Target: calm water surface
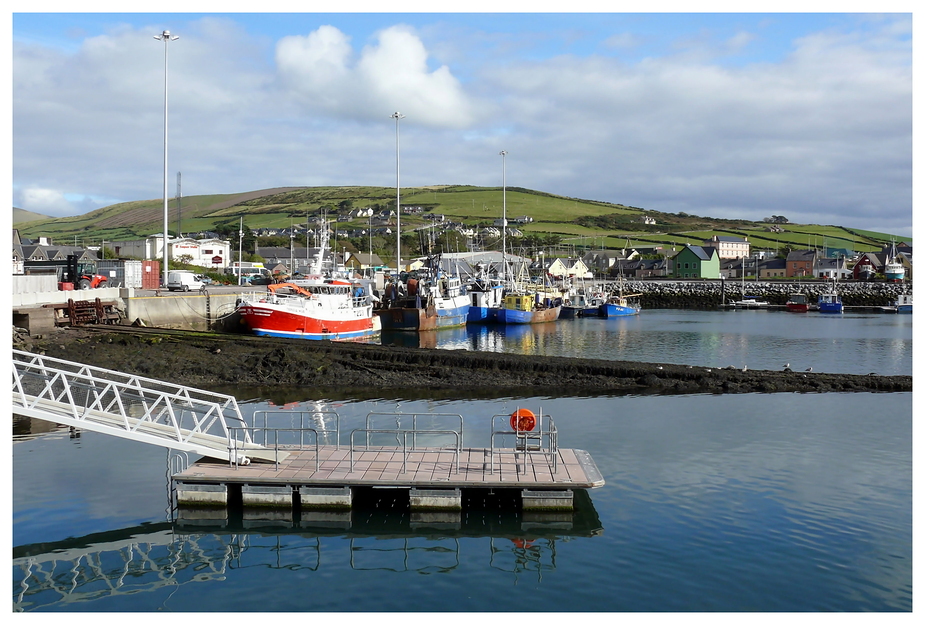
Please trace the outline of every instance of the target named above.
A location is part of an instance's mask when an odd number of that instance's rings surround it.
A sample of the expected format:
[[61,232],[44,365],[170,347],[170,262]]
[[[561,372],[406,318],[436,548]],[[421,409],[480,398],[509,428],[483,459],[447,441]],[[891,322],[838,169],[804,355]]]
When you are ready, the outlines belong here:
[[746,366],[751,369],[780,370],[788,363],[795,372],[808,368],[829,373],[912,375],[912,315],[848,313],[842,315],[796,314],[779,311],[698,311],[661,309],[644,311],[638,316],[606,319],[592,318],[561,320],[555,323],[504,327],[478,326],[440,331],[426,335],[387,333],[375,341],[380,343],[478,351],[499,351],[523,354],[698,365],[711,367]]
[[[428,401],[417,399],[351,400],[348,396],[308,402],[293,388],[267,398],[239,396],[244,413],[279,408],[276,426],[294,424],[298,410],[337,410],[344,431],[359,427],[368,411],[449,412],[465,415],[467,446],[487,446],[491,416],[527,407],[553,415],[564,447],[588,450],[607,484],[576,498],[576,511],[563,515],[526,515],[504,497],[482,493],[457,518],[420,519],[389,491],[367,493],[347,516],[279,518],[233,512],[226,521],[176,518],[168,506],[169,460],[164,449],[92,433],[69,434],[65,428],[35,435],[24,421],[13,424],[13,611],[238,611],[583,612],[758,611],[815,612],[912,611],[912,394],[774,394],[673,396],[525,397]],[[912,374],[911,317],[891,315],[829,317],[751,311],[727,312],[647,311],[633,319],[564,321],[542,328],[437,332],[435,347],[516,351],[523,353],[774,368],[784,364],[836,372]]]

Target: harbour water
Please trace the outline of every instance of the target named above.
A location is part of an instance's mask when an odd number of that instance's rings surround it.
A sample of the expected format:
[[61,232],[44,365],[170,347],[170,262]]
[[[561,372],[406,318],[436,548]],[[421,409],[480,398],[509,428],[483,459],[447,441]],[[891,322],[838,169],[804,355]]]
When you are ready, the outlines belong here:
[[[545,396],[441,400],[395,397],[356,402],[348,394],[310,402],[293,388],[272,397],[240,394],[243,411],[278,409],[282,420],[303,410],[337,410],[343,431],[359,427],[368,412],[450,412],[465,415],[467,446],[487,446],[491,416],[527,406],[554,415],[562,446],[589,451],[607,483],[577,499],[574,514],[535,517],[494,493],[470,502],[460,517],[444,523],[415,519],[392,491],[371,494],[347,516],[334,519],[252,517],[234,513],[224,523],[178,520],[168,505],[168,453],[164,449],[87,432],[50,431],[33,434],[31,424],[16,424],[13,449],[13,611],[86,612],[227,611],[400,612],[887,612],[912,610],[912,394],[784,394],[574,397],[551,388]],[[822,319],[767,312],[648,311],[631,319],[562,321],[543,329],[441,331],[436,347],[518,351],[522,353],[777,368],[789,359],[793,368],[852,373],[912,373],[911,316],[877,315]]]

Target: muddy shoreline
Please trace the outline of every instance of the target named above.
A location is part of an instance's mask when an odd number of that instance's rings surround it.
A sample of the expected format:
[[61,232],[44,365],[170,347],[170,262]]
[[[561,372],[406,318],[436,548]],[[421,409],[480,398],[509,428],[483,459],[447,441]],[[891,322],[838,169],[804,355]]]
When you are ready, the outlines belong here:
[[387,397],[399,395],[449,399],[456,398],[504,396],[578,396],[582,395],[807,392],[912,392],[912,376],[856,375],[798,372],[722,369],[663,364],[557,357],[543,358],[510,354],[278,339],[245,335],[107,326],[60,328],[36,338],[14,332],[13,348],[165,381],[249,396],[295,393],[303,397]]

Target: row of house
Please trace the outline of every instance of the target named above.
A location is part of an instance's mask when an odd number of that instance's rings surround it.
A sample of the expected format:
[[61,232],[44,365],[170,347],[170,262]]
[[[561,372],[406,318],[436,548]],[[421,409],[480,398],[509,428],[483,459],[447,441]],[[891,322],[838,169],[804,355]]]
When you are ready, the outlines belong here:
[[[878,253],[864,253],[853,259],[840,255],[833,258],[823,256],[816,250],[791,250],[785,259],[772,258],[764,260],[757,258],[721,259],[716,248],[708,246],[695,246],[687,245],[671,260],[670,267],[666,264],[664,275],[679,278],[701,278],[710,279],[755,276],[760,279],[814,277],[819,278],[864,280],[882,272],[893,253],[887,248]],[[912,246],[905,245],[901,251],[897,251],[895,258],[905,267],[907,280],[912,278]]]

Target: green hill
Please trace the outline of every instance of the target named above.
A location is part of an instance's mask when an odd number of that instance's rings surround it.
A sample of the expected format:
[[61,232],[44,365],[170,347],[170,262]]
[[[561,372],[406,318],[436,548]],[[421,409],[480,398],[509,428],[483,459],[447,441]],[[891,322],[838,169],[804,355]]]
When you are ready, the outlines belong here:
[[[506,209],[509,222],[523,215],[534,221],[516,226],[527,235],[556,235],[562,243],[579,248],[616,248],[635,246],[699,244],[715,234],[746,236],[756,249],[778,249],[786,246],[844,248],[858,252],[878,250],[893,238],[911,243],[910,239],[874,232],[853,230],[833,225],[776,224],[782,231],[773,231],[770,223],[660,212],[619,204],[560,196],[517,187],[506,188]],[[248,228],[281,228],[305,224],[309,217],[325,211],[331,216],[368,206],[378,210],[394,207],[396,189],[388,187],[290,187],[223,195],[191,196],[178,201],[173,197],[168,204],[168,230],[176,233],[179,219],[183,233],[213,230],[219,225],[238,224],[241,217]],[[59,241],[81,241],[85,244],[142,238],[163,230],[163,198],[114,204],[79,216],[63,218],[40,218],[19,225],[22,237],[47,236]],[[402,231],[433,222],[423,215],[442,214],[449,220],[470,225],[488,225],[502,216],[502,188],[459,185],[442,185],[401,189],[402,207],[421,206],[422,213],[402,216]],[[366,218],[339,224],[338,228],[365,227]],[[655,220],[655,224],[643,223],[644,215]]]

